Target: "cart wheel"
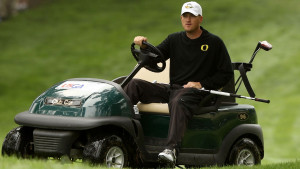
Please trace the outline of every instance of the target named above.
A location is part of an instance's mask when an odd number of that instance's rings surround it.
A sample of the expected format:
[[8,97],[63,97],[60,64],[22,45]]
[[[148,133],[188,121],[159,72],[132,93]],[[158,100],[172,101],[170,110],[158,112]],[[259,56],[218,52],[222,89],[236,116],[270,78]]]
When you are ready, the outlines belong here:
[[128,152],[120,137],[114,135],[112,136],[106,137],[102,139],[94,141],[89,144],[85,146],[83,153],[84,160],[89,161],[94,164],[106,164],[107,167],[118,168],[122,168],[128,166]]
[[10,156],[15,155],[18,157],[25,158],[29,158],[33,157],[34,151],[33,152],[33,147],[30,143],[33,139],[32,133],[32,129],[24,127],[17,127],[9,132],[5,138],[3,143],[2,146],[2,153],[3,157],[5,155]]
[[240,139],[233,147],[230,153],[229,160],[229,164],[231,165],[235,165],[242,166],[240,165],[249,166],[257,165],[261,163],[261,158],[260,154],[259,149],[255,143],[250,139],[246,138],[242,138],[244,139]]

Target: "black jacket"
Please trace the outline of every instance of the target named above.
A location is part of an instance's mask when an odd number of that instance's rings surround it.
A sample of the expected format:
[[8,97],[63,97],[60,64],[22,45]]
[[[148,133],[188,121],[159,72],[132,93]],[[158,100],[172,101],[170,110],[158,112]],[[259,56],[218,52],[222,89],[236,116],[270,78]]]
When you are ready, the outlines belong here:
[[170,58],[170,83],[173,84],[183,85],[191,81],[200,82],[205,89],[212,89],[216,90],[224,86],[229,80],[233,78],[233,71],[231,61],[225,45],[221,39],[217,36],[210,33],[206,30],[201,27],[203,31],[200,37],[196,39],[189,39],[186,35],[185,31],[174,33],[168,36],[162,43],[157,46],[161,51],[164,55],[166,60]]

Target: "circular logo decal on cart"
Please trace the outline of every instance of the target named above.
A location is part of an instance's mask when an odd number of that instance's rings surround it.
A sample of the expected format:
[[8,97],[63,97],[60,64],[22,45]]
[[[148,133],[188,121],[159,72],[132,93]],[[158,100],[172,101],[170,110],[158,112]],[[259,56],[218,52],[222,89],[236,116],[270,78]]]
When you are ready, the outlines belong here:
[[239,113],[238,115],[238,119],[242,121],[249,119],[248,118],[248,114],[243,112],[244,113]]

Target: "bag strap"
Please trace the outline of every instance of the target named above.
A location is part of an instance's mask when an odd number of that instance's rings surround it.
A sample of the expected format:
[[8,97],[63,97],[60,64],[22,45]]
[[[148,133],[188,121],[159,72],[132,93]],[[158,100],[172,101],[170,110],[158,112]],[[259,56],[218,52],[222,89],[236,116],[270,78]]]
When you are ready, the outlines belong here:
[[249,81],[247,75],[246,76],[247,70],[245,68],[244,63],[241,63],[238,68],[243,81],[246,89],[247,89],[248,93],[250,97],[255,97],[255,94],[252,87],[251,86]]

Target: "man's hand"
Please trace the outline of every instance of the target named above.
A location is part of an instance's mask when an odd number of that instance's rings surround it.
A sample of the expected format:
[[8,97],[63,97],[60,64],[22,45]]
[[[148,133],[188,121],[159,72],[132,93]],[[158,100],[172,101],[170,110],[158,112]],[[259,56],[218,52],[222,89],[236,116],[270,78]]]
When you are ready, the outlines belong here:
[[143,41],[147,41],[147,38],[142,36],[136,36],[134,39],[134,43],[142,48],[146,48],[146,46],[142,44]]
[[194,88],[201,89],[202,87],[201,83],[199,82],[188,82],[187,84],[182,87],[187,88]]

